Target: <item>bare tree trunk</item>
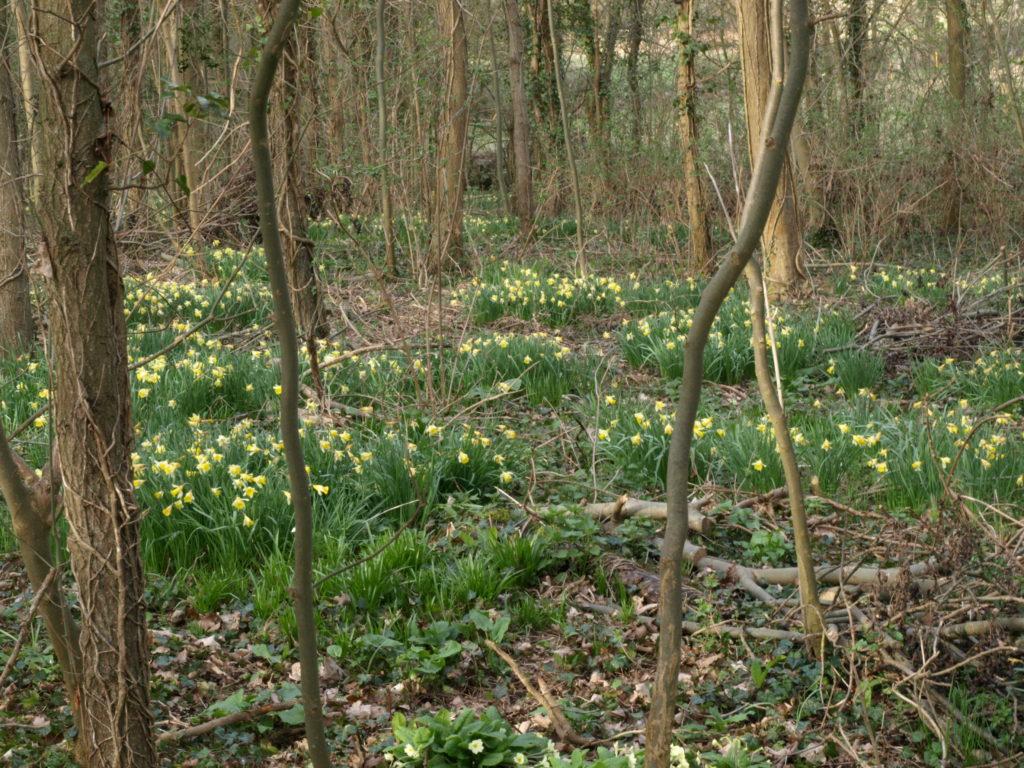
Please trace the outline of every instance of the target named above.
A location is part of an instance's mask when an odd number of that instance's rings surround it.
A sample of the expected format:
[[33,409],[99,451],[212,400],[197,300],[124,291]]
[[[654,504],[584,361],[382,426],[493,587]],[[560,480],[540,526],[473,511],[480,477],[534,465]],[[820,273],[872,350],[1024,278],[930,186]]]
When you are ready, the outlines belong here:
[[643,125],[643,104],[640,91],[639,76],[639,56],[643,38],[643,6],[644,0],[626,0],[629,4],[630,14],[627,59],[627,82],[630,93],[631,109],[631,138],[634,152],[639,152],[641,145],[641,141]]
[[285,260],[295,317],[302,339],[312,339],[322,336],[327,328],[320,283],[314,264],[314,245],[308,236],[308,210],[307,193],[312,187],[309,170],[308,136],[304,136],[304,117],[308,117],[307,102],[309,92],[303,81],[304,64],[309,62],[308,50],[309,32],[301,24],[286,39],[281,64],[282,77],[276,95],[275,124],[281,139],[281,149],[277,156],[278,175],[281,180],[279,195],[280,224],[284,233]]
[[548,4],[555,0],[529,0],[530,19],[531,23],[530,72],[531,99],[537,125],[545,128],[548,140],[553,142],[557,135],[558,114],[554,43],[549,22]]
[[945,5],[947,36],[947,48],[948,84],[951,106],[947,140],[949,144],[946,176],[947,194],[942,227],[949,232],[959,231],[964,190],[960,174],[957,146],[962,135],[967,114],[967,56],[966,51],[968,18],[964,0],[946,0]]
[[[554,68],[556,79],[557,99],[561,120],[564,146],[572,184],[576,222],[577,264],[581,270],[586,271],[586,257],[584,249],[584,228],[583,209],[579,177],[573,147],[573,140],[571,136],[561,72],[560,52],[555,44],[554,51]],[[548,17],[550,36],[553,42],[557,39],[555,18],[552,0],[548,1]]]
[[713,256],[707,196],[698,159],[698,123],[695,99],[696,91],[694,20],[695,13],[693,0],[681,0],[677,13],[677,37],[680,47],[677,77],[679,126],[683,158],[683,167],[689,223],[689,243],[690,269],[697,273],[706,274],[713,266]]
[[140,513],[133,494],[131,450],[133,445],[122,279],[110,231],[107,173],[112,150],[97,58],[102,28],[100,6],[90,0],[36,0],[33,9],[35,60],[44,68],[39,80],[46,83],[40,103],[42,166],[46,171],[40,191],[41,259],[49,276],[50,326],[56,383],[53,398],[58,454],[62,471],[71,568],[78,586],[81,617],[81,726],[78,761],[89,768],[146,768],[157,765],[149,693],[148,643],[139,532]]
[[[761,132],[770,92],[773,52],[769,45],[769,16],[767,0],[737,0],[742,68],[749,154],[752,166],[757,163],[757,142]],[[788,152],[784,162],[782,176],[762,240],[762,248],[765,256],[770,297],[781,296],[794,289],[802,278],[799,262],[802,248],[802,235],[799,221],[795,186]]]
[[[777,185],[782,174],[791,130],[798,108],[808,63],[809,23],[806,0],[790,0],[791,55],[785,81],[774,83],[766,100],[762,130],[756,143],[754,169],[744,206],[736,242],[703,291],[686,339],[684,368],[668,459],[667,516],[660,564],[658,657],[647,727],[645,763],[648,768],[669,768],[674,729],[682,633],[681,573],[688,530],[688,501],[691,447],[704,376],[704,350],[719,309],[751,258],[771,213]],[[776,28],[781,42],[781,0],[773,0],[773,16],[780,21]]]
[[34,207],[38,202],[38,193],[41,176],[37,130],[39,105],[33,68],[31,60],[31,48],[28,34],[29,26],[28,11],[29,5],[28,0],[11,0],[11,4],[14,9],[17,26],[18,63],[21,87],[21,95],[26,122],[26,128],[29,150],[31,178],[28,186],[29,200]]
[[19,352],[30,347],[34,338],[34,328],[30,288],[25,249],[24,201],[19,153],[17,117],[18,109],[12,75],[9,64],[14,57],[10,55],[16,39],[12,33],[11,20],[5,6],[0,6],[0,45],[4,46],[0,60],[0,355]]
[[448,263],[460,267],[464,260],[463,229],[463,206],[464,178],[468,124],[468,95],[467,72],[468,53],[465,23],[461,0],[439,0],[439,15],[443,38],[449,42],[446,52],[446,103],[440,127],[440,152],[436,191],[436,213],[434,229],[434,270],[439,275]]
[[250,94],[249,118],[261,229],[274,303],[275,324],[280,345],[282,394],[280,422],[295,518],[295,569],[292,588],[298,632],[302,695],[306,737],[311,761],[315,768],[330,768],[330,755],[326,740],[319,679],[319,656],[316,634],[313,576],[313,520],[311,491],[303,457],[298,406],[299,372],[298,343],[275,201],[274,177],[267,122],[268,103],[277,67],[289,37],[293,35],[301,0],[281,0],[265,43]]
[[803,615],[804,633],[809,636],[808,649],[819,654],[824,640],[823,616],[817,593],[817,583],[810,537],[807,523],[803,491],[799,467],[781,396],[774,388],[767,350],[766,325],[766,301],[761,270],[755,257],[748,261],[745,271],[747,277],[751,313],[752,339],[757,385],[773,428],[776,445],[783,467],[790,508],[799,577],[798,584]]
[[864,64],[864,51],[867,38],[868,14],[866,0],[849,0],[844,54],[846,74],[850,85],[850,112],[849,117],[851,134],[854,139],[859,139],[866,124],[866,110],[865,99],[867,79]]
[[398,273],[395,260],[392,203],[390,187],[391,166],[389,162],[385,84],[385,10],[386,0],[377,0],[375,18],[376,49],[375,54],[375,79],[377,106],[378,129],[380,189],[383,230],[385,244],[385,270],[388,275],[394,276]]
[[494,22],[489,0],[488,1],[488,36],[492,67],[492,85],[495,114],[495,173],[503,215],[508,216],[510,211],[505,178],[506,165],[504,144],[505,138],[503,110],[503,101],[501,91],[501,82],[494,33]]
[[514,203],[521,236],[527,236],[532,231],[534,212],[532,171],[530,152],[530,129],[524,71],[524,41],[518,0],[503,0],[508,28],[509,42],[509,72],[512,95],[513,148],[515,175]]

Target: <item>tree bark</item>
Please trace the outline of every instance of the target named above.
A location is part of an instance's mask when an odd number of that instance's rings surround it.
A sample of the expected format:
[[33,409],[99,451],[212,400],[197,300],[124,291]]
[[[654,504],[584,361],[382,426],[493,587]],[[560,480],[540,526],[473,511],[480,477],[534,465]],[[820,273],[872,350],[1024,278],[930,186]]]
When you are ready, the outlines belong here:
[[250,95],[249,120],[261,229],[275,310],[274,319],[280,346],[281,384],[280,423],[295,519],[295,567],[292,589],[298,631],[302,697],[306,737],[311,761],[315,768],[329,768],[330,756],[326,740],[319,677],[319,656],[316,634],[313,577],[313,519],[311,490],[303,456],[298,408],[299,380],[298,343],[275,200],[274,176],[267,121],[267,107],[277,67],[289,37],[293,34],[302,0],[281,0],[262,52]]
[[[752,167],[757,162],[758,138],[761,134],[770,93],[773,52],[769,45],[769,14],[767,0],[737,0],[742,68],[749,154]],[[769,295],[773,297],[784,296],[796,287],[802,276],[799,264],[802,248],[802,235],[799,221],[795,185],[788,152],[784,160],[782,175],[762,240],[762,246],[767,268]]]
[[946,0],[945,5],[947,36],[947,49],[948,85],[951,104],[947,140],[949,145],[946,176],[947,193],[943,222],[943,229],[948,232],[959,231],[964,190],[960,174],[957,146],[963,134],[964,124],[967,114],[967,11],[964,0]]
[[439,151],[439,164],[436,189],[436,213],[433,237],[434,271],[439,275],[447,265],[462,266],[464,259],[463,228],[463,206],[464,178],[468,124],[468,94],[467,71],[468,53],[465,23],[461,0],[439,0],[439,15],[443,39],[449,42],[445,55],[446,101],[440,126]]
[[[758,150],[735,244],[703,291],[684,345],[685,363],[668,459],[667,518],[659,571],[660,586],[658,612],[659,637],[657,665],[647,726],[645,763],[648,768],[670,768],[670,749],[674,733],[682,628],[681,569],[687,542],[690,459],[694,428],[703,382],[703,355],[715,317],[751,257],[770,216],[806,74],[808,58],[809,24],[806,0],[790,0],[791,57],[784,82],[775,82],[766,100],[762,132],[755,146]],[[781,0],[773,0],[773,15],[781,21]],[[778,24],[778,40],[783,32]]]
[[530,153],[530,129],[524,71],[524,41],[518,0],[503,0],[509,34],[509,72],[512,102],[513,140],[514,167],[515,171],[514,204],[521,236],[528,237],[532,230],[534,213],[532,169]]
[[11,54],[15,38],[6,6],[0,6],[0,44],[4,45],[0,62],[0,355],[17,353],[30,347],[34,338],[34,328],[30,288],[24,238],[24,199],[19,154],[17,116],[18,112],[17,99],[9,64],[14,58]]
[[90,768],[142,768],[156,765],[149,692],[148,644],[139,535],[140,513],[133,494],[131,449],[133,444],[122,279],[110,231],[107,173],[112,154],[108,106],[100,90],[101,76],[97,60],[102,30],[100,6],[90,0],[35,0],[34,58],[43,68],[40,80],[47,83],[40,102],[41,160],[45,174],[40,189],[41,259],[49,276],[50,328],[56,381],[53,401],[58,454],[62,470],[71,568],[79,589],[82,717],[78,745],[78,762]]
[[680,0],[677,13],[677,37],[680,47],[677,78],[679,121],[679,129],[682,148],[684,178],[689,225],[689,243],[690,269],[697,274],[706,274],[713,266],[713,256],[707,196],[698,159],[698,120],[695,100],[696,90],[694,20],[695,16],[693,0]]

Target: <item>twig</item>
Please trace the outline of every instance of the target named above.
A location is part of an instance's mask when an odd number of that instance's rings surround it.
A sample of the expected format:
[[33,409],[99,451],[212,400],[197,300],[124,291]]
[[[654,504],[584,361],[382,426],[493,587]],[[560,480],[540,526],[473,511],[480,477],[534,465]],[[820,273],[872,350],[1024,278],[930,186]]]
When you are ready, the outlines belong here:
[[503,660],[524,687],[529,695],[539,703],[547,711],[556,734],[560,740],[579,746],[589,746],[592,742],[576,733],[556,703],[545,681],[538,675],[537,686],[533,684],[514,659],[491,640],[487,639],[484,644]]

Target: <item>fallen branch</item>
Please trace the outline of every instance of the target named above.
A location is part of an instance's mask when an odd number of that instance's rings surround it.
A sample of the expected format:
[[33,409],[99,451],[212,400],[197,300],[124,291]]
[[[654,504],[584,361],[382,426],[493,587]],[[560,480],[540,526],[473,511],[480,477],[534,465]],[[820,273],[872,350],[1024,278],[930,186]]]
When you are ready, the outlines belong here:
[[[912,578],[915,586],[923,593],[931,592],[936,586],[936,580],[926,577],[935,570],[934,563],[916,563],[908,567],[881,568],[862,566],[819,566],[814,570],[820,583],[836,585],[867,586],[884,586],[895,582],[906,574]],[[721,574],[737,579],[742,585],[745,579],[760,585],[797,586],[799,581],[798,569],[794,567],[772,568],[753,568],[708,556],[704,548],[688,545],[684,554],[696,567],[707,567]]]
[[157,743],[161,744],[197,738],[206,734],[210,733],[219,728],[250,721],[265,715],[290,709],[301,703],[295,700],[280,702],[272,702],[212,719],[198,724],[171,731],[164,732],[157,737]]
[[[609,519],[616,522],[629,517],[639,517],[656,520],[665,520],[667,516],[667,503],[634,499],[624,495],[612,502],[588,504],[583,511],[590,516],[602,519]],[[705,498],[691,502],[688,511],[688,529],[708,536],[714,526],[714,520],[700,512],[701,508],[708,503],[709,499]]]
[[565,742],[579,746],[587,746],[591,744],[590,740],[577,734],[556,703],[545,681],[538,675],[537,686],[533,684],[514,659],[491,640],[487,639],[484,644],[504,661],[532,698],[547,711],[553,727],[558,738]]
[[939,635],[946,639],[956,638],[973,637],[987,634],[994,631],[1000,630],[1013,633],[1024,633],[1024,617],[1005,617],[996,619],[972,621],[944,626],[939,629]]

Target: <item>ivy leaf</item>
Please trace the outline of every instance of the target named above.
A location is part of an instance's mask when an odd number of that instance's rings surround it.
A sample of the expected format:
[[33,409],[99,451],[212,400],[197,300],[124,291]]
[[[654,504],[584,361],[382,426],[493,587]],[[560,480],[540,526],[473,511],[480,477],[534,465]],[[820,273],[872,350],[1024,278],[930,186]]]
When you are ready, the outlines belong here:
[[107,169],[108,165],[106,161],[101,160],[88,172],[83,181],[83,186],[87,186],[93,182]]

